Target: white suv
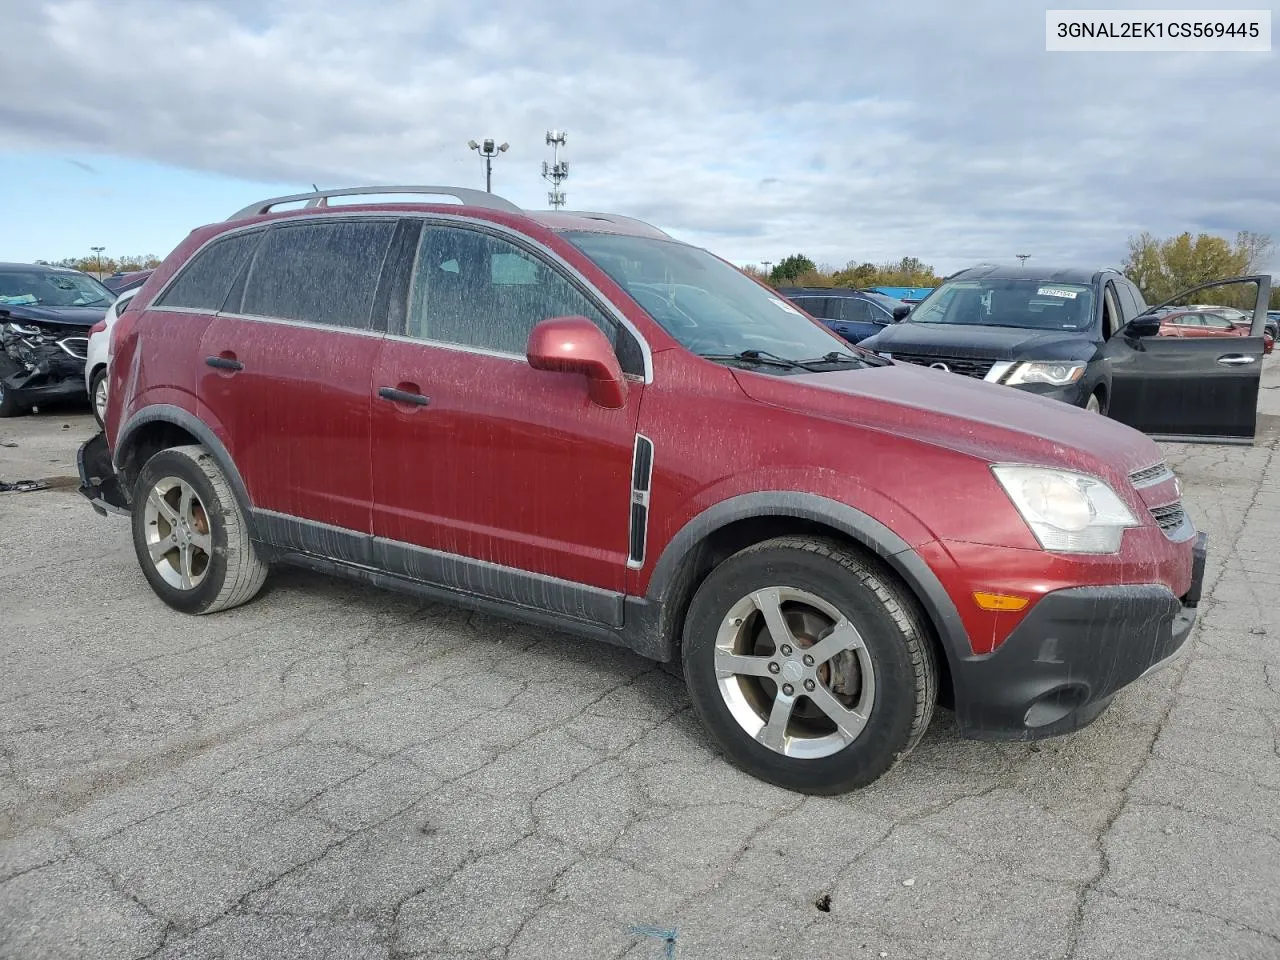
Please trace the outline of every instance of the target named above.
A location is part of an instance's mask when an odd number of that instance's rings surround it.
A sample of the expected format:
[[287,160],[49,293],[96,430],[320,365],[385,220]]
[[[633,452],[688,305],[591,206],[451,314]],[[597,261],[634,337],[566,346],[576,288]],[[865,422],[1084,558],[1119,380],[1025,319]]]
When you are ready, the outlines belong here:
[[107,403],[108,375],[110,356],[110,338],[111,330],[119,314],[138,292],[139,288],[120,294],[108,310],[103,320],[92,327],[88,343],[85,376],[86,385],[95,418],[102,425]]

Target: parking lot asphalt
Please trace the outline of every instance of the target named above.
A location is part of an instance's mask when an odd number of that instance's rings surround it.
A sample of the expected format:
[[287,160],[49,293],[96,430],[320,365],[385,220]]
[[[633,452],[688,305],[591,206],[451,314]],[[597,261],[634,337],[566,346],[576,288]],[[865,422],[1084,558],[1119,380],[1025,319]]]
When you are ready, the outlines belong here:
[[1033,745],[962,742],[944,711],[909,760],[872,787],[838,798],[804,798],[747,778],[718,757],[692,713],[678,674],[616,649],[442,605],[426,604],[307,573],[282,569],[250,606],[200,619],[172,612],[151,593],[136,565],[125,520],[98,518],[70,487],[76,445],[95,431],[91,417],[72,409],[1,422],[0,479],[52,478],[47,490],[0,494],[0,958],[592,958],[1280,958],[1280,607],[1275,602],[1280,546],[1280,366],[1269,360],[1262,393],[1262,436],[1254,447],[1165,446],[1197,523],[1212,538],[1205,599],[1190,651],[1174,666],[1131,687],[1086,731]]

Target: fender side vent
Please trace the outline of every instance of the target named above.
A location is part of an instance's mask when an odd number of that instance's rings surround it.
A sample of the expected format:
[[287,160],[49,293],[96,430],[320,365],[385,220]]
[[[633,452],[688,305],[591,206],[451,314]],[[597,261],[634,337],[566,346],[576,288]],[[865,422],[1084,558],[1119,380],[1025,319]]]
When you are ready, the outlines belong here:
[[637,434],[634,448],[632,482],[630,505],[629,554],[628,565],[636,569],[643,565],[646,551],[647,529],[653,462],[653,445],[649,438]]

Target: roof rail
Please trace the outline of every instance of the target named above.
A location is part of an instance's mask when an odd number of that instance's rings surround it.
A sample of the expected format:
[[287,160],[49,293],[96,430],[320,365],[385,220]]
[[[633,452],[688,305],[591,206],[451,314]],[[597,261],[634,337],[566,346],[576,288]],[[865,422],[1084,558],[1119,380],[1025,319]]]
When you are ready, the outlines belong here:
[[467,205],[515,213],[523,212],[517,205],[495,194],[474,189],[443,186],[369,186],[324,190],[271,198],[249,205],[227,219],[234,220],[269,213],[276,205],[305,201],[305,208],[327,207],[329,198],[346,196],[405,194],[419,194],[452,197]]

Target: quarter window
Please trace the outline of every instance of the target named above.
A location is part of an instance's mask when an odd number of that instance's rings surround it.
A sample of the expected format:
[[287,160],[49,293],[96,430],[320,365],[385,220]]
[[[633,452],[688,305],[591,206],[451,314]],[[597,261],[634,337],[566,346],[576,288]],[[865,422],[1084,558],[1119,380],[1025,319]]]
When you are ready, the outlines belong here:
[[181,307],[216,312],[222,309],[231,285],[245,265],[262,236],[261,230],[248,233],[240,233],[215,241],[196,254],[182,270],[177,278],[157,300],[156,306],[160,308]]
[[241,312],[250,315],[287,319],[361,330],[373,329],[372,306],[384,260],[395,228],[395,220],[334,219],[325,221],[282,225],[268,231],[256,255],[246,285]]

